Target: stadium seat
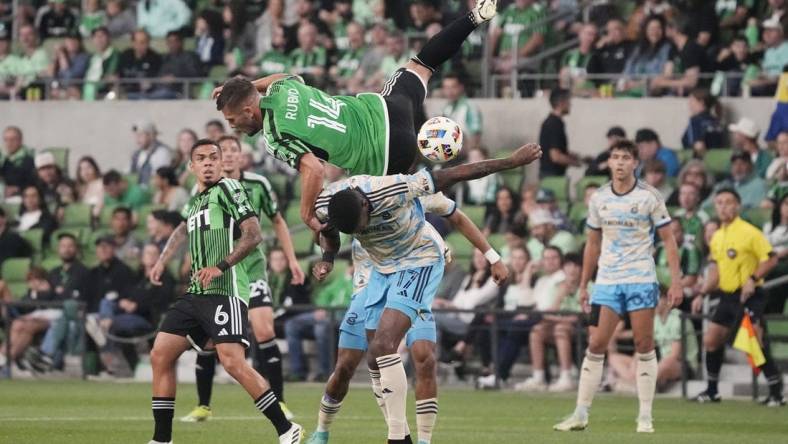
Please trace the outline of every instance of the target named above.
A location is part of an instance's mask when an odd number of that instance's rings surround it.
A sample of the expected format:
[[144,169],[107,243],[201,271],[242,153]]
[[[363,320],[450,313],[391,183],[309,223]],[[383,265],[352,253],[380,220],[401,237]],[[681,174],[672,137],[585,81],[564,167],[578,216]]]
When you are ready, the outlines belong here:
[[486,209],[486,207],[482,205],[463,205],[460,209],[470,218],[477,227],[483,228],[484,224],[484,220]]
[[92,208],[90,205],[82,203],[71,203],[64,207],[63,219],[61,223],[61,227],[66,228],[89,228],[92,224]]
[[3,209],[6,215],[7,221],[12,224],[17,221],[20,212],[21,204],[17,203],[1,203],[0,205]]
[[58,256],[52,253],[48,253],[42,260],[40,264],[41,267],[48,271],[50,271],[57,267],[61,265],[62,263]]
[[98,228],[109,228],[111,221],[112,217],[112,213],[116,207],[109,205],[104,205],[102,208],[98,217]]
[[40,259],[44,245],[43,244],[43,229],[38,228],[36,229],[30,229],[20,233],[20,236],[27,241],[30,245],[33,251],[34,255],[34,260]]
[[506,240],[503,234],[490,234],[487,239],[490,245],[496,250],[500,252],[502,248],[506,245]]
[[49,152],[54,156],[56,165],[60,168],[64,175],[68,175],[70,148],[64,147],[48,147],[43,150],[43,152]]
[[28,271],[31,265],[31,260],[28,258],[12,258],[4,260],[0,274],[4,282],[8,285],[10,291],[15,298],[20,298],[24,296],[27,286],[26,281]]
[[583,223],[587,216],[588,210],[586,206],[581,202],[579,202],[573,205],[572,205],[568,215],[569,222],[573,228],[582,232],[584,231]]
[[446,242],[451,250],[452,256],[455,260],[466,259],[471,257],[474,248],[466,238],[460,232],[453,232],[446,237]]
[[501,176],[503,180],[503,184],[517,194],[519,191],[524,178],[524,176],[522,168],[517,168],[512,170],[507,170],[501,173]]
[[709,149],[706,153],[703,159],[704,164],[709,173],[717,177],[728,173],[730,169],[730,158],[733,152],[733,149]]
[[296,255],[299,256],[304,256],[311,255],[314,251],[315,245],[313,239],[313,232],[308,229],[303,229],[291,234],[292,239]]
[[541,179],[539,184],[540,188],[549,189],[553,192],[557,201],[568,201],[568,178],[565,176],[555,176],[553,177],[546,177]]
[[752,209],[745,210],[742,214],[742,218],[758,228],[761,229],[766,222],[770,220],[772,210],[768,209],[760,208],[750,208]]
[[287,224],[290,229],[303,224],[300,214],[300,209],[298,204],[294,204],[289,206],[285,212],[284,216]]
[[585,190],[586,187],[590,184],[595,184],[599,186],[609,181],[609,176],[594,175],[592,176],[584,176],[576,183],[575,188],[575,202],[582,202]]
[[144,229],[148,215],[149,215],[154,211],[165,208],[161,205],[149,204],[142,206],[136,210],[136,217],[138,228],[142,227]]

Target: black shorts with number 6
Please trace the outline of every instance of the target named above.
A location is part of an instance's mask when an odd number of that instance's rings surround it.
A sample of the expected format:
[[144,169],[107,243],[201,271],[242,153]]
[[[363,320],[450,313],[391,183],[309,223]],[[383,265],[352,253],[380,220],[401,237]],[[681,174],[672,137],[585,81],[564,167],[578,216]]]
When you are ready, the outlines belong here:
[[248,312],[246,304],[240,299],[221,295],[196,295],[188,293],[178,298],[165,314],[164,318],[159,331],[186,337],[195,348],[202,349],[210,338],[214,344],[225,343],[241,343],[245,347],[249,347],[247,322],[248,318]]

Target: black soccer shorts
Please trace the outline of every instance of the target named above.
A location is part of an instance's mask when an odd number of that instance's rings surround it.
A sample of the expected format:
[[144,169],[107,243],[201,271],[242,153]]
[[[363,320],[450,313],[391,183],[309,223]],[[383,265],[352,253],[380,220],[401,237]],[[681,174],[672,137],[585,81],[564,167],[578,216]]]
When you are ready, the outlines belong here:
[[737,329],[742,319],[746,308],[753,323],[762,323],[762,318],[766,304],[766,298],[762,289],[758,287],[753,295],[742,305],[740,301],[740,291],[730,293],[718,292],[719,296],[719,302],[712,316],[711,321],[715,323],[731,329]]
[[273,305],[272,293],[268,284],[264,279],[260,279],[250,283],[250,289],[249,310],[262,307],[272,307]]
[[426,119],[424,104],[427,94],[425,85],[417,74],[405,68],[400,68],[386,82],[381,93],[387,105],[389,125],[389,154],[387,174],[409,173],[420,156],[417,143],[417,133]]
[[164,319],[158,331],[186,337],[196,349],[201,350],[210,338],[214,344],[227,343],[240,343],[245,347],[249,347],[248,334],[248,312],[246,304],[239,298],[217,295],[197,295],[188,293],[178,298],[165,314]]

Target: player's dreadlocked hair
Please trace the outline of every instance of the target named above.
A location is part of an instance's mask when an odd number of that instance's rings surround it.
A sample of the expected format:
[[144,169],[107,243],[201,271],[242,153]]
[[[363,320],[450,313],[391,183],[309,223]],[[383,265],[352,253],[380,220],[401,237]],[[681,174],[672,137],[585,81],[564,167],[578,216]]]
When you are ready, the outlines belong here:
[[223,86],[221,93],[216,97],[216,106],[218,111],[222,111],[226,107],[235,108],[242,104],[252,95],[257,91],[251,81],[241,76],[236,76],[226,81]]
[[329,219],[328,224],[334,227],[344,234],[352,234],[358,226],[362,211],[362,199],[365,199],[357,190],[351,189],[345,189],[334,194],[331,198],[328,205],[328,213]]

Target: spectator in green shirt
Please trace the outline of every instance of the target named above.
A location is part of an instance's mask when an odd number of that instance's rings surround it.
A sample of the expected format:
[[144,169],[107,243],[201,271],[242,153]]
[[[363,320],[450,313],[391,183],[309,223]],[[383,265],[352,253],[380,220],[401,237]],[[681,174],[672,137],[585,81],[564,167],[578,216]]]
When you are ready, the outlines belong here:
[[298,30],[298,48],[294,49],[290,54],[291,66],[290,73],[301,75],[310,85],[319,87],[323,84],[326,62],[326,49],[317,45],[318,29],[313,23],[303,23]]
[[548,246],[557,247],[563,255],[577,251],[577,246],[572,234],[567,231],[558,229],[557,222],[554,218],[547,210],[542,208],[533,211],[528,220],[531,236],[526,245],[531,257],[542,257],[543,250]]
[[[285,324],[285,335],[287,340],[290,359],[290,372],[293,379],[302,381],[306,380],[308,371],[302,345],[303,338],[315,339],[318,355],[319,368],[314,379],[321,382],[326,381],[332,369],[331,350],[334,346],[331,331],[334,327],[326,310],[319,309],[297,315],[289,319]],[[315,306],[322,307],[348,307],[353,291],[353,269],[351,265],[344,275],[335,279],[320,290],[313,300]]]
[[104,25],[106,20],[106,13],[100,9],[100,4],[99,0],[86,0],[84,3],[85,7],[80,18],[79,29],[80,34],[84,37],[88,37],[92,35],[93,31]]
[[444,76],[442,80],[442,89],[443,95],[448,101],[441,113],[443,116],[448,117],[455,121],[461,128],[463,135],[463,148],[466,150],[472,150],[478,148],[480,144],[482,129],[482,117],[478,106],[469,101],[465,92],[465,85],[463,79],[457,74],[450,73]]
[[115,170],[111,170],[103,176],[104,192],[105,197],[104,201],[104,205],[111,206],[122,206],[136,210],[151,202],[151,197],[148,191],[136,184],[130,183]]
[[685,182],[680,185],[678,192],[679,209],[673,213],[674,220],[680,220],[682,227],[684,243],[698,247],[702,244],[703,236],[703,225],[710,220],[710,216],[704,210],[700,208],[701,197],[699,188],[693,183],[689,182]]
[[271,28],[271,49],[265,52],[259,57],[255,59],[243,69],[244,74],[251,77],[262,77],[279,73],[289,72],[292,60],[285,53],[286,42],[284,30],[281,26],[275,26]]
[[95,50],[90,59],[85,78],[86,83],[83,89],[83,96],[85,100],[93,100],[97,98],[99,94],[106,94],[111,87],[102,82],[116,77],[119,59],[119,51],[111,45],[111,39],[109,30],[102,26],[92,31],[92,39]]
[[[679,253],[682,276],[681,282],[685,292],[685,303],[681,306],[689,309],[694,295],[693,290],[698,280],[701,270],[702,253],[700,251],[699,247],[692,243],[685,242],[681,219],[675,218],[671,221],[670,226],[679,247]],[[661,286],[665,288],[669,287],[671,283],[669,265],[668,267],[667,254],[664,245],[660,244],[656,250],[655,257],[656,269],[658,280]]]
[[494,59],[495,70],[500,73],[510,73],[514,68],[514,58],[515,52],[519,60],[531,55],[541,48],[544,43],[547,31],[545,21],[547,14],[546,8],[540,3],[533,0],[516,0],[494,18],[490,26],[490,41],[492,49],[498,47],[498,57]]
[[330,67],[329,74],[331,80],[340,92],[346,93],[348,90],[349,83],[361,66],[361,63],[367,50],[364,38],[365,33],[363,27],[358,22],[351,22],[346,26],[347,38],[347,47],[342,53],[335,66]]
[[587,67],[594,51],[598,33],[597,27],[592,23],[585,23],[578,34],[579,42],[579,46],[566,52],[563,57],[561,63],[561,68],[559,74],[561,87],[565,89],[571,89],[577,94],[589,96],[594,92],[594,84],[586,80],[587,71]]
[[19,42],[21,50],[20,55],[21,62],[17,73],[20,86],[27,86],[39,76],[46,76],[50,63],[50,58],[46,51],[40,46],[36,30],[32,25],[27,24],[20,27],[18,33]]

